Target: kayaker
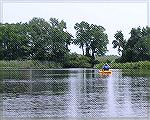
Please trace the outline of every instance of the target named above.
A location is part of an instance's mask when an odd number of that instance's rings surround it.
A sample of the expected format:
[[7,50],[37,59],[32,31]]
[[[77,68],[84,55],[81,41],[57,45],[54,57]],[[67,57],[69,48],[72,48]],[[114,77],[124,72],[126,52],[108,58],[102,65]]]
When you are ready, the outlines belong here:
[[111,68],[110,67],[107,63],[102,67],[102,70],[107,71]]

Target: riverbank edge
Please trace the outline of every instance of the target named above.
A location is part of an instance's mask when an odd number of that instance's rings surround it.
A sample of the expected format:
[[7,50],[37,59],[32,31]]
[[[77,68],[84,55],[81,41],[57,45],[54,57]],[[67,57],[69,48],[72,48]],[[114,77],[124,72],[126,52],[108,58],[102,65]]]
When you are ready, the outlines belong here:
[[[113,69],[150,69],[150,61],[140,61],[138,62],[134,62],[120,63],[113,63],[109,64],[112,70]],[[105,63],[101,63],[99,65],[98,63],[95,67],[98,69],[101,69],[102,67]]]
[[7,60],[0,60],[0,69],[56,69],[71,68],[91,68],[90,62],[89,64],[87,60],[87,62],[85,61],[78,62],[78,65],[76,61],[73,67],[64,67],[64,64],[62,63],[60,63],[52,61],[47,61],[31,60],[9,60],[11,61]]
[[51,62],[47,61],[30,60],[12,60],[8,61],[2,60],[0,62],[0,68],[7,69],[42,69],[57,68],[62,68],[62,64],[60,63]]
[[[57,63],[49,61],[45,61],[29,60],[17,60],[19,61],[15,60],[7,61],[1,60],[0,63],[0,68],[7,69],[34,69],[61,69],[63,68],[63,64],[59,63]],[[119,63],[113,63],[109,64],[111,67],[111,69],[150,69],[150,61],[138,61],[140,62],[135,62]],[[105,63],[102,62],[102,63],[95,65],[94,69],[101,69],[102,67]],[[88,66],[87,68],[89,68]]]

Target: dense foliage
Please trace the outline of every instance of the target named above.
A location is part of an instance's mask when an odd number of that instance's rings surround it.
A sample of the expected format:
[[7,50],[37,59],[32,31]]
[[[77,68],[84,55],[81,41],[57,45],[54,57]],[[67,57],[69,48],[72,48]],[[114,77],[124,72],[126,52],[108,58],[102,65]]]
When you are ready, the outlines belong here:
[[40,60],[41,60],[62,61],[64,58],[66,54],[69,51],[68,46],[71,42],[72,38],[72,35],[65,31],[66,27],[66,23],[63,20],[59,22],[56,18],[51,18],[48,22],[41,18],[33,18],[33,19],[28,22],[28,23],[4,24],[0,24],[0,54],[0,59],[7,60],[29,59]]
[[[72,38],[74,37],[67,31],[66,22],[62,21],[64,20],[59,21],[59,20],[55,18],[50,18],[49,21],[44,20],[46,19],[40,18],[36,18],[36,17],[29,21],[30,22],[22,23],[10,24],[6,23],[4,24],[0,23],[0,60],[31,60],[36,61],[34,60],[45,61],[52,61],[56,63],[63,63],[63,65],[61,66],[68,67],[89,67],[94,66],[95,62],[95,55],[104,55],[107,50],[106,46],[108,43],[107,34],[103,32],[106,30],[101,26],[99,26],[91,24],[91,25],[86,22],[76,23],[74,29],[75,27],[76,33],[76,38]],[[72,43],[78,45],[84,50],[84,47],[86,47],[86,56],[78,56],[71,54],[69,48],[68,50],[68,46]],[[74,59],[75,56],[78,58]],[[84,55],[84,51],[83,51],[83,55]]]
[[[119,63],[114,63],[116,62],[109,64],[111,67],[111,69],[149,69],[150,71],[150,61],[141,61],[137,62],[133,62]],[[105,63],[106,62],[103,62],[101,63],[97,65],[96,64],[96,68],[101,69],[102,67]]]
[[[82,23],[76,23],[74,27],[76,31],[76,39],[74,39],[73,43],[77,45],[79,45],[80,48],[82,48],[83,54],[84,56],[84,54],[89,57],[91,58],[91,63],[93,67],[95,63],[95,57],[96,55],[100,56],[105,54],[107,50],[108,38],[107,34],[105,32],[105,28],[101,26],[99,26],[92,24],[91,25],[84,21],[80,22]],[[85,47],[85,52],[84,50]]]
[[[121,51],[122,55],[121,58],[120,58],[116,61],[121,62],[132,62],[143,61],[150,60],[150,27],[142,28],[142,30],[139,26],[138,28],[132,28],[131,33],[130,31],[131,36],[130,37],[127,41],[123,38],[123,33],[122,35],[121,31],[117,32],[115,35],[116,40],[115,40],[111,43],[115,46],[113,47],[116,48],[118,47],[118,51],[120,53]],[[119,37],[116,37],[117,36]]]
[[91,68],[92,66],[90,57],[84,55],[80,55],[76,53],[71,53],[73,54],[68,55],[68,59],[67,60],[69,61],[65,61],[65,63],[63,67],[68,68]]

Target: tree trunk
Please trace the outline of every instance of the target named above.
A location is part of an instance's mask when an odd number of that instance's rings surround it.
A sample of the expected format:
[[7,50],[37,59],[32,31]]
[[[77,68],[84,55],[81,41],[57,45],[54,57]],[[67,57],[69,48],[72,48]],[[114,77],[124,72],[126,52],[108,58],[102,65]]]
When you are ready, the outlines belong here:
[[90,50],[89,46],[87,44],[86,47],[86,56],[90,56],[89,50]]
[[84,49],[82,45],[82,50],[84,56]]
[[95,63],[95,55],[94,57],[95,50],[92,50],[92,69],[94,67]]

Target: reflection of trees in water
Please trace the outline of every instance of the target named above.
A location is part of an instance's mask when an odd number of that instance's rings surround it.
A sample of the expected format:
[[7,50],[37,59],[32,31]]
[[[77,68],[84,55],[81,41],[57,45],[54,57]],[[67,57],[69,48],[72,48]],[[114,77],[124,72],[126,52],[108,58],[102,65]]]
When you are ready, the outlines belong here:
[[0,71],[0,80],[3,79],[14,79],[19,80],[30,79],[31,77],[36,79],[37,77],[37,79],[40,78],[50,78],[48,77],[61,78],[59,79],[65,78],[69,76],[69,71],[67,70],[37,70],[39,69],[35,70],[24,70],[26,69],[22,70],[17,69],[19,70],[13,70],[9,69],[11,70],[6,70]]
[[30,75],[29,77],[30,73],[29,75],[29,70],[13,70],[9,69],[11,70],[8,69],[7,70],[3,70],[2,75],[3,73],[2,78],[5,79],[14,79],[18,80],[29,79]]
[[64,82],[60,81],[62,82],[52,81],[46,82],[42,81],[38,82],[39,81],[25,81],[23,82],[7,82],[3,83],[3,92],[6,93],[16,93],[21,94],[25,93],[38,94],[64,94],[68,91],[68,83],[63,81]]
[[3,81],[3,75],[4,73],[3,72],[5,71],[1,70],[0,71],[0,93],[4,92],[3,91],[3,83],[2,85]]
[[[148,92],[149,94],[148,90],[149,86],[150,81],[149,83],[150,71],[148,70],[142,70],[138,69],[140,70],[123,70],[122,77],[123,75],[124,80],[128,81],[128,86],[126,86],[129,90],[130,97],[133,111],[139,115],[140,117],[145,112],[143,111],[147,112],[148,106],[147,108],[148,104],[148,95],[149,97]],[[147,114],[146,112],[145,114]]]
[[124,69],[122,71],[122,75],[123,77],[127,76],[134,77],[150,77],[150,70],[145,70],[147,69],[143,70],[145,69],[126,69],[128,70]]
[[[29,71],[28,72],[28,79],[19,80],[15,79],[4,79],[3,85],[3,89],[5,101],[5,111],[8,116],[10,115],[12,111],[14,111],[12,114],[19,117],[24,116],[22,117],[30,116],[30,115],[35,117],[43,116],[44,117],[48,116],[49,117],[58,117],[66,115],[67,106],[68,103],[66,102],[68,98],[67,99],[67,94],[69,87],[69,85],[67,77],[69,76],[66,71],[55,71],[53,72],[46,70],[46,72],[43,71],[31,70]],[[10,99],[11,97],[15,97],[15,99]],[[9,96],[9,100],[7,99]],[[31,114],[29,115],[25,115],[27,114]],[[27,106],[30,105],[32,106]],[[8,107],[9,109],[6,108]]]
[[82,77],[85,77],[87,79],[96,78],[96,71],[94,70],[83,70],[83,75],[86,75]]
[[61,70],[32,70],[32,78],[36,79],[37,77],[37,79],[42,78],[48,78],[59,79],[68,78],[69,76],[69,70],[63,70],[59,69]]
[[66,94],[67,91],[68,93],[68,87],[69,87],[67,82],[62,81],[64,82],[50,81],[52,82],[45,83],[41,82],[37,82],[33,83],[33,88],[32,86],[33,93],[48,92],[51,94],[56,95],[62,94]]
[[[46,93],[51,94],[64,94],[68,89],[68,83],[67,78],[69,75],[68,76],[68,71],[64,71],[42,70],[31,70],[27,71],[21,72],[23,71],[15,71],[15,74],[11,76],[9,73],[10,77],[7,76],[8,74],[5,74],[4,77],[5,78],[9,78],[8,80],[4,79],[3,83],[1,84],[0,85],[2,85],[3,91],[5,93],[16,93],[21,94],[25,93],[36,94]],[[18,76],[24,75],[24,72],[28,72],[25,74],[26,75],[27,74],[28,78],[23,80],[16,78]],[[17,76],[15,75],[18,74]],[[15,79],[12,79],[13,78]],[[6,75],[6,77],[5,76]]]

